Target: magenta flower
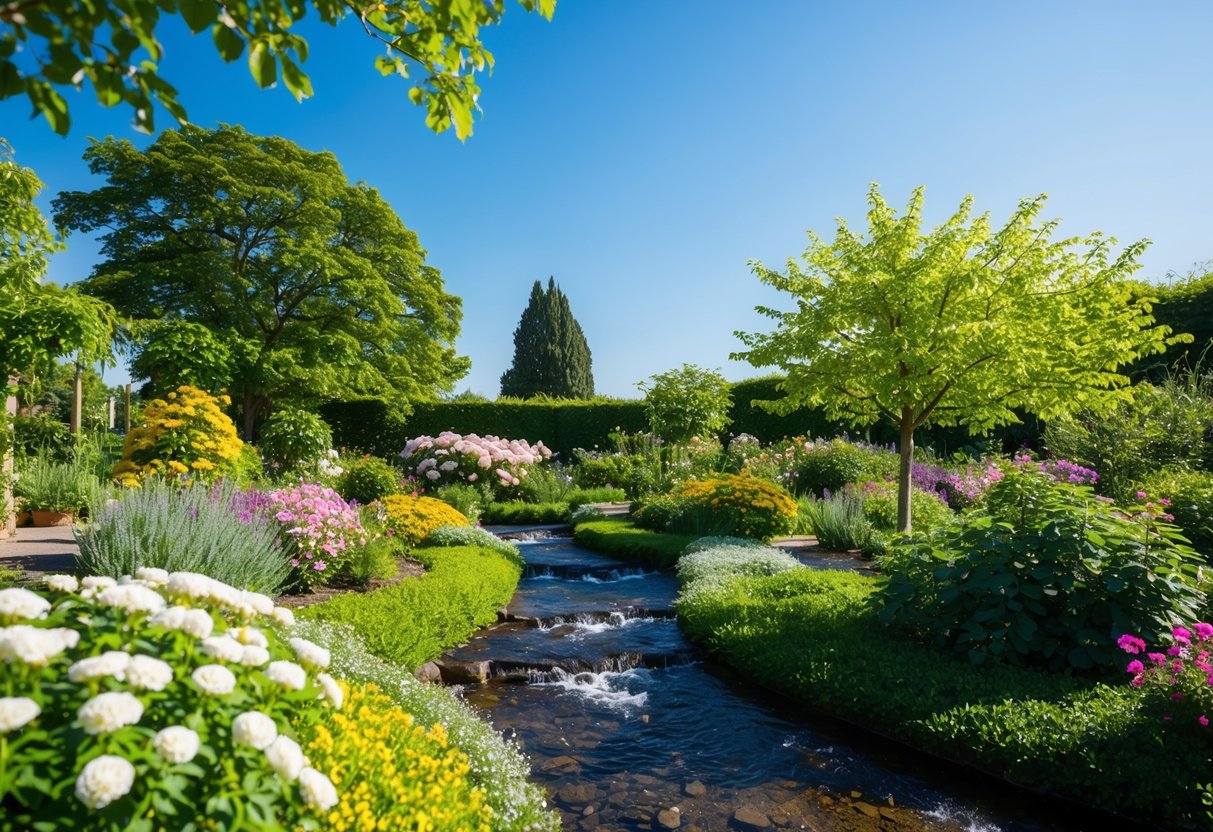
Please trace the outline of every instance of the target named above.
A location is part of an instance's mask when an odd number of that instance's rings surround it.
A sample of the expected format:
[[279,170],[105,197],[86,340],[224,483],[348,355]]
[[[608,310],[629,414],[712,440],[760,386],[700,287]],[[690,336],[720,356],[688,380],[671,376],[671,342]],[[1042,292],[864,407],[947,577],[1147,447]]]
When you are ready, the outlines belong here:
[[1132,660],[1126,667],[1126,672],[1134,674],[1139,674],[1144,672],[1145,668],[1143,664],[1140,660]]
[[1186,644],[1190,643],[1192,633],[1186,628],[1181,626],[1177,626],[1172,629],[1172,634],[1175,639],[1182,644]]
[[1198,718],[1198,723],[1206,728],[1209,724],[1209,720],[1207,716],[1202,714]]
[[1193,628],[1198,639],[1205,640],[1213,636],[1213,625],[1203,622],[1199,622],[1193,625]]
[[1117,641],[1118,646],[1126,653],[1135,654],[1142,652],[1146,648],[1146,644],[1144,640],[1130,634],[1123,634]]

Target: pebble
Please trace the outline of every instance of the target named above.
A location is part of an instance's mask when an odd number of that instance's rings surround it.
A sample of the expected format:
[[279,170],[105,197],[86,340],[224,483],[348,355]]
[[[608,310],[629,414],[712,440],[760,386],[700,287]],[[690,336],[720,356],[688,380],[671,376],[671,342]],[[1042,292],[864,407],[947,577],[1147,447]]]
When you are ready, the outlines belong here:
[[707,788],[701,781],[695,780],[684,785],[684,791],[688,796],[697,797],[701,797],[707,794]]
[[767,816],[752,806],[745,805],[734,811],[733,820],[744,827],[754,829],[765,829],[771,827],[771,822]]

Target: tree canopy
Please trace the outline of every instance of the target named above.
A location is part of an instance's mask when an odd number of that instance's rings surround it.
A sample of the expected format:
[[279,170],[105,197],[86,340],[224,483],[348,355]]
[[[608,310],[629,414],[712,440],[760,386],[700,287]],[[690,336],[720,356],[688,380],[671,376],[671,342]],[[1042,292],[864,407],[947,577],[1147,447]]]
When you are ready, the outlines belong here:
[[572,313],[567,297],[550,277],[546,292],[539,281],[535,282],[528,301],[514,334],[515,351],[512,366],[501,376],[501,396],[527,398],[544,395],[560,398],[590,399],[594,394],[591,354],[584,333]]
[[[84,155],[93,173],[106,177],[107,184],[89,192],[64,192],[54,202],[56,222],[65,230],[102,231],[102,259],[81,289],[107,301],[135,321],[134,366],[150,373],[150,363],[139,355],[164,350],[165,323],[188,321],[211,330],[204,347],[232,367],[228,388],[243,413],[246,437],[276,399],[320,399],[337,396],[386,398],[405,408],[408,399],[425,399],[450,388],[470,366],[453,348],[461,317],[460,299],[446,293],[438,270],[428,265],[417,239],[373,187],[349,183],[332,154],[309,152],[282,138],[254,136],[235,126],[210,130],[190,127],[164,133],[144,151],[115,138],[93,143]],[[197,329],[184,329],[173,343],[197,341]],[[189,360],[165,367],[169,372],[187,372]]]
[[704,369],[692,364],[685,364],[681,367],[654,375],[649,380],[638,383],[637,387],[645,393],[646,409],[652,431],[662,439],[674,442],[685,442],[695,438],[710,438],[723,431],[730,423],[729,411],[732,403],[732,386],[719,372]]
[[855,233],[841,220],[832,244],[809,232],[809,245],[799,263],[790,259],[786,273],[752,263],[759,280],[793,297],[794,310],[758,309],[777,323],[773,333],[736,333],[748,348],[733,355],[760,367],[775,366],[785,370],[784,397],[765,405],[783,414],[804,406],[821,406],[827,415],[862,427],[884,417],[897,426],[900,438],[899,527],[909,531],[910,477],[914,430],[926,424],[967,426],[974,433],[1017,421],[1016,408],[1047,418],[1115,398],[1129,398],[1128,378],[1116,368],[1165,348],[1168,328],[1153,325],[1148,299],[1131,300],[1129,280],[1147,241],[1136,242],[1116,253],[1116,240],[1097,234],[1053,241],[1058,220],[1037,221],[1046,197],[1024,199],[1004,226],[993,231],[988,213],[973,219],[971,196],[947,222],[927,234],[921,234],[923,188],[915,189],[902,216],[889,207],[874,184],[869,194],[868,237]]
[[[279,79],[297,100],[313,96],[312,83],[300,65],[308,59],[309,43],[292,28],[312,10],[322,23],[333,26],[355,16],[363,32],[383,47],[384,53],[374,60],[379,73],[410,79],[409,98],[426,109],[426,126],[439,133],[453,126],[460,140],[470,135],[478,94],[477,73],[493,66],[493,57],[480,40],[481,29],[499,23],[505,11],[505,0],[393,0],[360,6],[333,0],[296,0],[222,4],[197,0],[127,0],[83,5],[63,0],[14,0],[0,4],[0,100],[24,94],[58,134],[70,130],[69,105],[59,90],[90,83],[100,104],[109,108],[123,103],[134,110],[136,127],[152,133],[156,102],[183,124],[188,118],[173,86],[158,73],[164,50],[155,33],[165,17],[180,17],[194,35],[208,30],[221,60],[233,62],[246,53],[250,75],[261,88],[275,86]],[[524,8],[551,19],[557,0],[518,0]],[[417,68],[421,77],[413,81],[411,74]]]

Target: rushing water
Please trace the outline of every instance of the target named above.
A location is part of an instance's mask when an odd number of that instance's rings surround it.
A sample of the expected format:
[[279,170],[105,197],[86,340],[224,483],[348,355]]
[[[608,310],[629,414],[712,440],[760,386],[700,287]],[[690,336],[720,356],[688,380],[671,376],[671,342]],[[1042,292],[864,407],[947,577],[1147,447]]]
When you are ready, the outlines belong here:
[[568,829],[601,830],[669,829],[706,830],[783,828],[841,832],[845,830],[914,830],[991,832],[1108,829],[1108,821],[1053,817],[1025,797],[975,781],[954,767],[942,772],[930,759],[825,720],[805,718],[792,703],[767,695],[722,668],[713,667],[682,635],[672,612],[677,579],[579,549],[564,539],[523,544],[527,570],[508,609],[512,620],[485,631],[446,658],[467,661],[490,660],[494,679],[465,689],[464,696],[532,755],[536,779],[549,789]]

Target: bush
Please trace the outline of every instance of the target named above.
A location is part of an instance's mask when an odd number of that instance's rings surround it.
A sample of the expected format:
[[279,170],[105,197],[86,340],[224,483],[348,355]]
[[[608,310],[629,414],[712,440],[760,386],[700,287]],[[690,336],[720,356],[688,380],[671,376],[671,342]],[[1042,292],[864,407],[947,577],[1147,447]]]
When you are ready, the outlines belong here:
[[576,509],[584,505],[596,503],[612,503],[623,502],[628,499],[626,492],[622,488],[610,487],[582,488],[578,487],[570,490],[565,496],[564,502],[572,509]]
[[239,493],[230,486],[211,487],[198,484],[180,489],[159,480],[148,480],[142,488],[127,492],[122,500],[99,511],[88,526],[75,531],[80,550],[76,566],[86,574],[115,577],[133,574],[142,567],[201,573],[234,586],[269,593],[275,592],[286,580],[290,568],[271,521],[249,513],[240,514],[232,509]]
[[514,502],[491,502],[481,515],[481,522],[492,524],[511,525],[555,524],[568,523],[571,514],[568,504],[564,502],[548,503]]
[[[852,486],[846,489],[859,497],[864,515],[875,531],[889,535],[897,532],[897,484],[893,482],[874,482],[870,481],[858,486]],[[955,516],[946,503],[937,492],[921,490],[914,486],[911,497],[911,526],[914,534],[924,534],[946,526],[954,520]]]
[[336,489],[344,499],[367,505],[390,495],[400,493],[400,475],[389,463],[379,457],[365,456],[344,463],[344,472],[337,478]]
[[444,650],[462,643],[478,629],[496,620],[496,611],[507,604],[514,592],[521,573],[521,559],[508,557],[498,551],[471,547],[425,547],[414,550],[413,557],[428,567],[425,575],[365,594],[344,595],[305,609],[301,614],[306,618],[351,625],[376,655],[413,668],[440,655]]
[[87,579],[82,591],[71,576],[52,576],[47,596],[20,589],[0,590],[0,650],[0,677],[6,690],[22,692],[15,700],[6,700],[3,824],[11,829],[113,829],[317,827],[339,793],[328,777],[308,766],[292,737],[305,735],[339,703],[335,681],[325,674],[329,654],[310,642],[287,641],[274,630],[272,615],[286,620],[267,596],[248,593],[198,574],[142,570],[126,585]]
[[847,484],[873,480],[884,480],[896,476],[898,463],[897,455],[887,449],[861,446],[839,439],[835,439],[828,442],[817,441],[798,456],[797,465],[792,471],[792,488],[798,493],[813,493],[821,497],[841,489]]
[[414,547],[439,526],[464,526],[469,525],[467,518],[442,501],[427,497],[415,497],[401,494],[386,497],[382,502],[385,513],[385,522],[394,535],[406,549]]
[[293,473],[315,474],[321,462],[326,456],[333,443],[332,431],[319,415],[300,410],[283,408],[276,410],[262,426],[258,439],[258,446],[268,466],[275,476],[282,476]]
[[910,628],[979,662],[992,658],[1043,665],[1053,669],[1106,667],[1112,661],[1115,638],[1124,632],[1140,632],[1154,638],[1173,621],[1193,620],[1204,599],[1195,552],[1175,540],[1179,532],[1142,505],[1123,510],[1093,497],[1089,487],[1056,482],[1042,472],[1013,468],[988,491],[984,504],[955,526],[896,550],[884,565],[890,573],[881,618]]
[[844,490],[825,499],[807,501],[800,504],[800,510],[806,515],[809,526],[821,547],[827,550],[841,552],[863,548],[869,545],[873,534],[872,524],[865,515],[863,499],[851,490]]
[[1213,558],[1213,473],[1179,468],[1164,468],[1148,476],[1138,487],[1152,500],[1170,500],[1170,506],[1166,509],[1174,518],[1174,522],[1198,551],[1208,559]]
[[645,393],[646,413],[653,433],[670,442],[685,442],[693,438],[709,438],[721,433],[729,424],[728,413],[732,402],[730,385],[719,372],[704,369],[685,363],[681,368],[654,375],[648,381],[637,385]]
[[243,444],[237,435],[235,425],[221,408],[231,404],[227,396],[214,397],[198,389],[184,385],[160,399],[154,399],[146,405],[140,422],[126,437],[122,458],[114,468],[113,477],[124,485],[133,488],[152,475],[172,478],[192,477],[208,481],[233,474],[237,468]]
[[600,454],[578,450],[578,463],[573,469],[574,482],[583,489],[595,489],[602,488],[623,490],[626,499],[640,499],[660,491],[665,481],[661,473],[659,461],[649,459],[639,454]]
[[732,547],[743,547],[760,551],[766,551],[771,548],[767,544],[753,539],[728,536],[706,536],[696,539],[684,548],[683,556],[725,546]]
[[768,576],[805,567],[792,555],[769,546],[738,545],[718,542],[699,549],[702,539],[691,546],[677,563],[677,572],[683,587],[677,604],[688,603],[696,593],[715,590],[731,579],[740,576]]
[[276,489],[264,495],[247,491],[239,502],[243,510],[255,509],[277,523],[280,540],[289,552],[290,580],[292,586],[307,589],[330,582],[344,570],[357,549],[368,544],[370,538],[362,525],[358,510],[346,502],[333,489],[313,482]]
[[39,459],[35,459],[22,469],[12,485],[13,496],[19,501],[23,510],[41,510],[76,514],[89,513],[100,507],[107,499],[107,491],[88,468],[76,463],[55,463]]
[[262,480],[264,473],[264,463],[258,450],[251,444],[243,443],[235,463],[227,477],[241,487],[247,488]]
[[550,459],[552,453],[540,442],[533,446],[524,440],[503,439],[495,436],[461,435],[446,431],[436,437],[420,436],[409,440],[400,454],[405,471],[427,487],[434,488],[455,484],[479,484],[498,493],[513,492],[528,475],[528,471]]
[[797,505],[783,489],[769,482],[747,474],[740,474],[688,481],[677,488],[666,498],[660,498],[642,507],[636,514],[637,525],[655,530],[697,534],[721,534],[766,539],[790,532],[797,513]]
[[431,532],[423,541],[425,545],[450,547],[455,546],[474,547],[496,551],[510,558],[522,562],[517,546],[479,527],[461,526],[441,526]]
[[469,484],[444,486],[437,490],[433,496],[449,505],[473,523],[478,521],[488,502],[482,489]]
[[677,562],[685,548],[700,536],[694,535],[660,533],[643,529],[629,520],[612,518],[579,524],[574,530],[574,543],[588,549],[622,559],[635,560],[661,567],[672,566]]
[[391,537],[378,536],[369,538],[365,545],[352,547],[343,565],[340,576],[347,578],[357,585],[366,586],[376,579],[383,580],[394,577],[399,571],[397,561],[399,547]]

